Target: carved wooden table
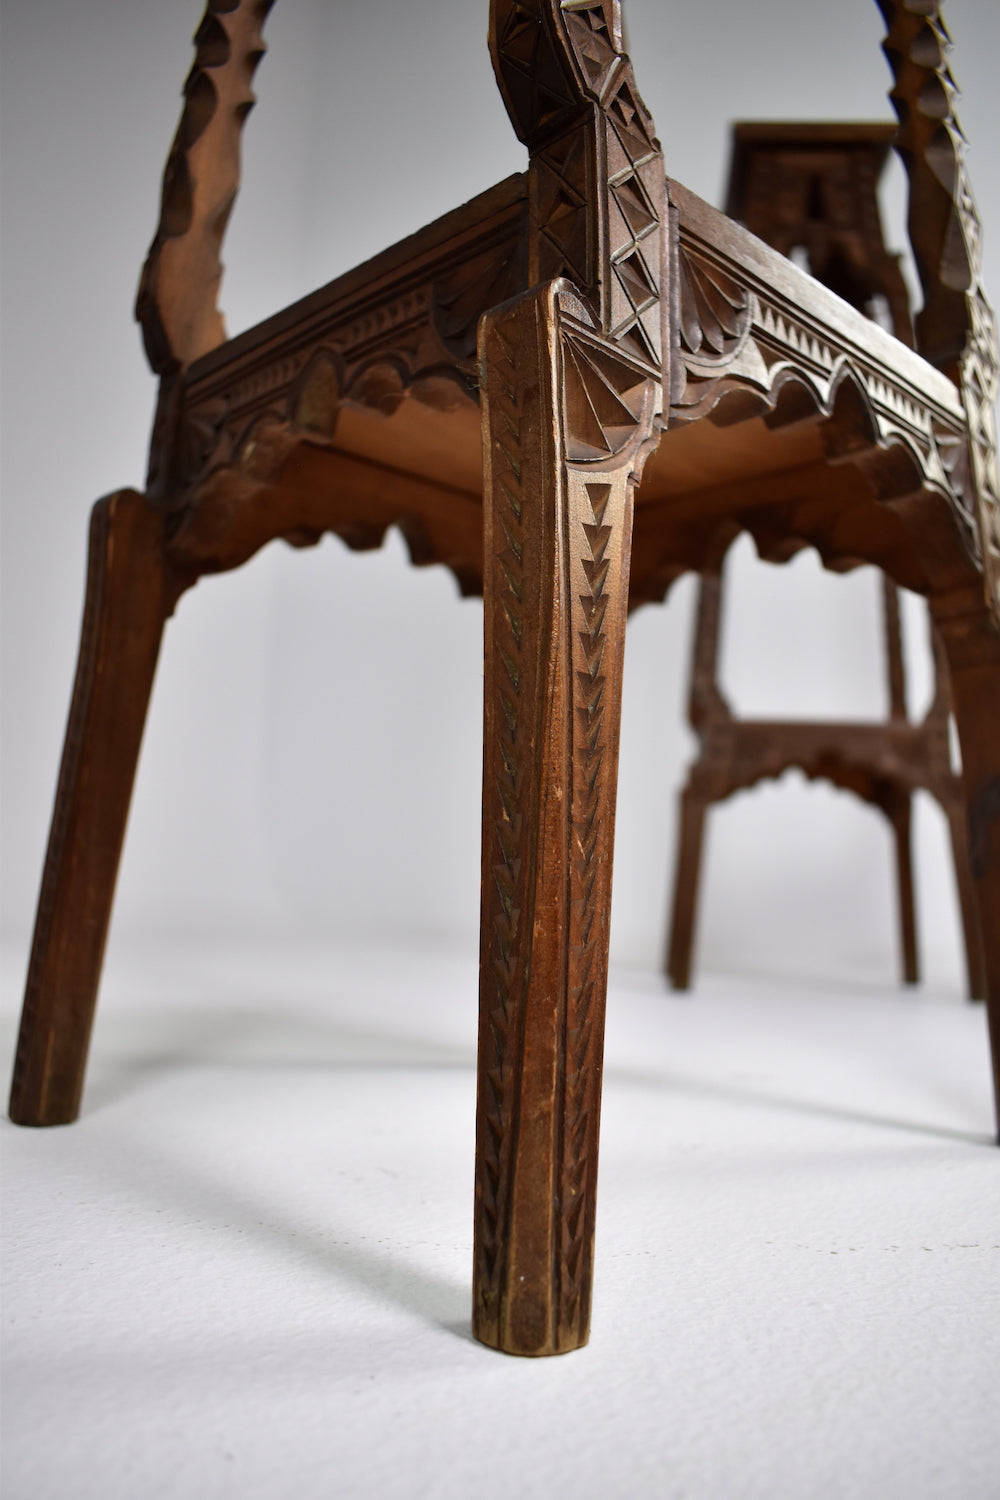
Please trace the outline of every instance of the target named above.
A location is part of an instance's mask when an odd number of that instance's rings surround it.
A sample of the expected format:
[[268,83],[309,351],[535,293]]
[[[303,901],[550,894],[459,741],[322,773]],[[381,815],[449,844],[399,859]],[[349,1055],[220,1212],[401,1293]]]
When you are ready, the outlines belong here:
[[[706,813],[709,807],[792,768],[851,792],[885,814],[895,843],[902,976],[907,983],[917,982],[919,969],[911,842],[913,792],[925,789],[938,801],[948,825],[960,908],[970,998],[984,998],[985,980],[960,778],[953,768],[950,740],[950,698],[944,653],[931,631],[936,688],[923,720],[908,720],[898,594],[890,578],[882,576],[882,606],[889,715],[887,722],[747,720],[735,715],[721,688],[718,666],[724,597],[725,559],[719,557],[699,581],[688,712],[700,744],[680,797],[676,868],[665,966],[674,988],[687,989],[690,983]],[[797,261],[859,311],[875,316],[908,346],[914,342],[909,299],[897,256],[887,251],[876,188],[897,128],[883,123],[802,123],[782,121],[735,124],[726,210],[757,236]]]
[[997,372],[992,320],[978,285],[977,223],[962,164],[941,24],[921,0],[883,0],[913,199],[911,230],[926,297],[916,354],[665,175],[660,150],[623,49],[615,0],[494,0],[489,31],[498,81],[530,168],[228,343],[216,308],[220,241],[238,183],[238,142],[270,0],[210,0],[165,177],[161,219],[141,282],[137,312],[161,383],[146,492],[115,492],[94,507],[81,649],[34,938],[12,1095],[12,1119],[41,1126],[75,1118],[134,767],[164,623],[196,578],[236,567],[274,537],[307,545],[327,530],[367,547],[398,523],[416,559],[447,562],[465,590],[485,590],[486,648],[482,959],[473,1329],[483,1342],[523,1355],[562,1352],[586,1341],[589,1320],[622,646],[628,602],[661,599],[675,577],[704,565],[723,529],[748,529],[765,555],[781,559],[808,542],[831,567],[867,560],[928,597],[949,660],[965,773],[974,876],[984,931],[995,1062],[1000,1031],[1000,546],[992,403]]

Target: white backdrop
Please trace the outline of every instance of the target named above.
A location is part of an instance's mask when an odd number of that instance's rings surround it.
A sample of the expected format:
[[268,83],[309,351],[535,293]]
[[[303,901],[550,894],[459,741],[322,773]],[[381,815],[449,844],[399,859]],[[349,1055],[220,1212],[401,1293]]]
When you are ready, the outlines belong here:
[[[409,569],[395,534],[381,553],[354,556],[332,538],[307,554],[273,545],[240,572],[201,582],[167,630],[123,864],[114,930],[118,938],[294,935],[476,946],[482,605],[458,599],[449,573]],[[4,924],[25,940],[33,912],[77,643],[88,507],[101,493],[141,481],[154,391],[130,312],[136,279],[156,217],[160,168],[174,128],[198,2],[6,0],[3,25]],[[280,0],[266,28],[271,49],[257,76],[259,103],[247,126],[244,187],[227,240],[223,306],[236,332],[525,164],[492,81],[480,0]],[[627,22],[640,85],[657,121],[669,172],[709,199],[721,198],[730,118],[889,118],[879,13],[870,0],[839,3],[629,0]],[[845,797],[789,779],[717,811],[711,829],[701,949],[703,964],[820,973],[866,966],[894,973],[895,939],[889,839],[877,816]],[[731,596],[725,671],[737,704],[760,713],[879,714],[883,702],[874,576],[825,577],[809,555],[780,571],[755,562],[741,543]],[[692,743],[682,719],[693,586],[683,581],[665,609],[643,608],[629,630],[612,951],[618,962],[658,962],[673,841],[675,790]],[[1000,190],[995,162],[1000,9],[995,0],[950,0],[955,64],[988,251],[988,283],[1000,298]],[[936,809],[920,806],[918,876],[927,972],[957,989],[961,978],[950,870]],[[927,690],[920,608],[913,610],[916,697]],[[899,176],[891,182],[893,244],[902,245]]]

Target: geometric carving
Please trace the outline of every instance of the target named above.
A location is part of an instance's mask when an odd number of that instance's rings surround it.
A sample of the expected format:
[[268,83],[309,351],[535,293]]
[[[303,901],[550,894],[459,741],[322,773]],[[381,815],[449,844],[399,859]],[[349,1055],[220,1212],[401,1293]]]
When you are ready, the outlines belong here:
[[1000,471],[997,458],[996,403],[998,388],[998,357],[995,319],[981,286],[981,226],[965,165],[963,136],[953,108],[957,91],[946,59],[951,42],[935,0],[877,0],[889,30],[883,48],[895,76],[891,99],[901,122],[896,146],[908,173],[910,189],[908,229],[925,301],[916,321],[917,342],[922,355],[953,378],[961,391],[968,429],[971,499],[977,515],[977,544],[987,599],[995,619],[1000,623]]
[[666,209],[662,160],[650,117],[637,92],[630,62],[623,51],[618,0],[533,0],[496,0],[493,62],[517,134],[529,146],[530,282],[542,282],[566,276],[592,313],[598,329],[661,375],[663,354],[661,289],[665,256]]
[[582,65],[592,92],[598,97],[602,94],[608,77],[622,48],[619,9],[608,0],[565,0],[562,6],[576,55]]
[[578,461],[605,458],[621,451],[633,437],[644,408],[649,376],[618,357],[604,345],[568,335],[564,341],[564,395],[567,435],[567,457]]
[[587,139],[577,127],[572,129],[534,155],[532,177],[533,224],[539,276],[548,279],[566,275],[578,288],[588,288],[593,281],[591,216],[589,209]]
[[496,246],[492,246],[462,262],[434,284],[433,297],[435,325],[446,349],[465,361],[475,358],[477,324],[483,308],[498,305],[517,293],[524,283],[523,246],[521,240],[508,237]]
[[[487,677],[486,690],[480,1058],[474,1324],[479,1339],[517,1353],[544,1354],[576,1347],[586,1340],[589,1318],[611,863],[633,470],[654,422],[653,378],[582,323],[580,302],[557,284],[533,290],[485,317],[482,329],[482,385],[487,438],[484,567]],[[556,1080],[550,1091],[527,1083],[541,1071]]]
[[585,584],[573,599],[572,825],[571,849],[576,897],[571,906],[568,952],[566,1047],[562,1108],[564,1133],[560,1167],[560,1200],[564,1205],[559,1242],[560,1324],[572,1328],[588,1325],[597,1149],[594,1120],[600,1101],[597,1063],[602,1045],[608,912],[607,896],[599,888],[613,827],[617,727],[611,701],[622,633],[622,599],[615,589],[621,574],[612,569],[613,537],[623,520],[610,483],[585,482],[577,493],[580,505],[571,524]]
[[561,51],[552,45],[549,30],[543,24],[543,11],[548,9],[537,0],[495,0],[493,24],[490,29],[504,62],[503,76],[497,68],[498,79],[507,109],[518,136],[524,141],[529,131],[541,133],[552,130],[560,119],[572,115],[577,105],[570,74]]
[[[485,582],[487,620],[482,1000],[475,1310],[478,1336],[516,1352],[551,1353],[585,1342],[589,1300],[621,665],[634,482],[662,424],[663,389],[678,390],[674,427],[712,411],[724,421],[741,400],[793,429],[786,451],[812,453],[819,480],[842,485],[805,415],[834,411],[837,440],[854,463],[862,436],[905,456],[914,487],[952,496],[961,468],[947,446],[966,422],[953,386],[913,355],[857,333],[837,300],[782,274],[737,227],[710,218],[678,189],[688,347],[673,349],[666,324],[668,237],[673,231],[659,147],[623,50],[617,0],[492,0],[491,48],[504,99],[531,157],[528,176],[513,178],[224,345],[215,304],[219,243],[236,184],[239,132],[269,0],[210,0],[137,309],[161,384],[147,495],[121,494],[96,508],[89,609],[77,678],[85,709],[74,709],[45,878],[27,1023],[33,1065],[21,1080],[14,1118],[50,1123],[75,1115],[124,819],[161,627],[180,591],[205,574],[237,566],[277,536],[301,546],[332,530],[354,547],[375,546],[389,525],[400,526],[415,562],[443,561],[469,593]],[[900,494],[895,458],[875,452],[889,505],[866,495],[825,543],[828,556],[856,555],[856,512],[909,563],[928,535],[927,555],[960,584],[973,576],[933,493]],[[690,474],[732,461],[739,444],[705,427],[671,434],[681,487],[657,495],[655,524],[695,533],[714,522]],[[816,521],[793,467],[748,476],[756,528],[777,555]],[[973,667],[957,675],[956,708],[976,776],[994,770]],[[992,652],[960,588],[941,605],[953,652]],[[481,313],[482,428],[476,420],[471,332]],[[988,908],[996,911],[993,833],[981,832]],[[785,441],[758,422],[746,446],[767,457]],[[906,530],[908,503],[931,513]]]
[[745,288],[719,268],[712,265],[688,247],[681,245],[678,257],[679,279],[679,325],[683,347],[691,354],[705,357],[729,355],[737,348],[749,327],[751,319],[750,299]]

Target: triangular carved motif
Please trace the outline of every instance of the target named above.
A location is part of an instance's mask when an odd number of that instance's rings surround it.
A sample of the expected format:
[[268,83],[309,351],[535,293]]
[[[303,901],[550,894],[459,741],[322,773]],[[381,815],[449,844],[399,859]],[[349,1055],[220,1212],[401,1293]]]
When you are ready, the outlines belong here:
[[658,222],[637,179],[633,179],[619,184],[612,189],[613,195],[628,223],[634,238],[638,239]]
[[633,419],[637,419],[642,409],[644,399],[645,377],[604,349],[587,344],[582,350],[588,364],[626,406]]
[[541,92],[564,105],[574,103],[573,96],[567,86],[566,80],[560,68],[556,55],[547,48],[539,48],[536,56],[533,73]]
[[573,346],[567,346],[566,399],[568,438],[567,451],[571,460],[604,457],[612,452],[603,424],[595,411],[587,389],[587,379],[581,370]]
[[583,559],[583,569],[594,596],[600,596],[603,591],[610,567],[610,558],[593,559]]
[[635,320],[635,310],[622,285],[616,278],[612,277],[610,282],[611,304],[611,325],[613,336],[617,337],[618,332],[627,327]]
[[637,318],[629,331],[633,340],[633,351],[658,366],[662,358],[660,312],[658,304],[654,304]]
[[536,158],[534,165],[533,186],[537,214],[544,221],[549,218],[551,209],[556,200],[561,198],[576,206],[583,206],[587,198],[581,184],[576,183],[573,173],[561,170],[561,164],[557,158],[553,161],[547,154]]
[[598,11],[568,13],[567,18],[577,54],[581,61],[596,92],[600,93],[600,87],[616,60],[616,54],[609,42],[602,12]]
[[533,65],[538,43],[539,29],[537,22],[516,8],[509,18],[501,38],[500,46],[504,57],[520,64],[530,70]]
[[544,230],[540,234],[540,241],[548,247],[554,257],[543,270],[547,276],[566,275],[579,286],[586,286],[588,279],[586,266],[587,226],[586,214],[581,211],[570,225],[571,232],[554,235]]
[[644,382],[620,362],[573,340],[566,342],[566,407],[570,457],[577,459],[599,457],[619,451],[634,430]]
[[609,179],[614,183],[619,178],[632,176],[634,172],[633,162],[626,152],[616,130],[610,128],[606,131],[607,149],[607,162]]
[[581,48],[580,56],[590,82],[596,93],[600,93],[601,85],[614,59],[613,53],[609,58],[601,55],[594,56]]
[[522,6],[515,6],[502,30],[499,47],[503,65],[503,85],[512,115],[522,129],[542,129],[550,125],[573,104],[573,96],[554,50],[539,44],[540,32],[539,16],[532,10]]
[[556,193],[545,219],[545,227],[562,232],[565,229],[567,222],[572,216],[581,213],[582,205],[572,200],[565,191],[561,190]]
[[585,690],[589,689],[601,671],[606,643],[606,638],[600,635],[594,635],[580,631],[577,636],[583,649],[586,670],[577,676]]
[[474,348],[476,322],[483,310],[504,301],[516,291],[518,282],[517,250],[506,245],[499,250],[491,250],[462,265],[455,274],[435,287],[435,302],[439,332],[445,340],[463,345],[471,339]]
[[594,635],[602,629],[608,603],[608,597],[604,596],[598,599],[587,596],[581,596],[580,599],[588,629]]
[[631,165],[635,167],[656,153],[648,138],[634,130],[630,130],[618,119],[611,116],[611,123],[615,134]]
[[589,544],[593,558],[597,561],[602,560],[612,533],[612,527],[603,525],[583,523],[583,528]]
[[630,131],[638,111],[630,90],[627,86],[623,84],[609,107],[609,111],[624,127],[626,131]]
[[612,488],[610,484],[596,483],[585,486],[594,519],[594,523],[600,527],[603,523],[603,519],[611,494]]
[[608,200],[609,219],[608,224],[608,240],[612,257],[634,243],[634,237],[631,228],[613,195]]
[[551,190],[550,184],[554,181],[561,183],[580,204],[585,202],[587,194],[587,162],[581,131],[571,131],[552,142],[535,159],[534,171],[539,204],[545,203],[545,194]]
[[648,306],[657,301],[658,295],[656,285],[640,253],[636,250],[629,256],[615,264],[614,269],[637,313],[644,311]]
[[623,350],[655,365],[659,365],[661,353],[659,336],[651,337],[642,320],[636,318],[633,322],[613,331],[612,335],[617,343]]
[[535,118],[539,129],[551,124],[563,114],[567,106],[567,99],[559,93],[538,83],[536,91],[536,113]]
[[576,0],[562,0],[561,9],[570,19],[580,18],[593,32],[606,36],[613,44],[614,38],[611,18],[613,14],[615,0]]

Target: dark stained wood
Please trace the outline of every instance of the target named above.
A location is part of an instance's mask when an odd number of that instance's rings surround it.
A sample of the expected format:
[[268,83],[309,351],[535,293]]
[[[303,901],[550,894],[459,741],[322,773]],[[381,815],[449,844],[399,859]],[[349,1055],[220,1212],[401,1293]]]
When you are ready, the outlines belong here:
[[[902,978],[912,984],[919,978],[911,846],[912,794],[927,789],[943,807],[952,843],[971,998],[983,998],[985,987],[978,920],[969,865],[961,782],[951,765],[947,668],[939,644],[931,640],[937,673],[933,703],[921,724],[908,723],[896,585],[883,574],[883,612],[889,707],[888,723],[744,721],[737,718],[722,693],[718,673],[724,572],[721,559],[699,582],[688,713],[701,745],[681,794],[674,884],[665,967],[675,989],[690,988],[705,820],[709,806],[793,768],[852,792],[882,812],[891,827],[895,846]],[[886,249],[877,199],[878,179],[897,129],[885,124],[739,122],[734,127],[727,210],[763,240],[788,256],[798,251],[815,277],[869,317],[881,311],[903,343],[912,344],[913,332],[899,258]],[[846,524],[841,514],[836,525],[842,545]],[[874,539],[868,521],[864,525],[869,552]]]
[[163,514],[135,491],[122,491],[97,502],[91,516],[88,577],[78,662],[37,915],[10,1100],[10,1118],[23,1125],[67,1124],[77,1116],[112,900],[135,771],[163,627],[182,585],[165,560]]
[[[235,567],[271,538],[306,545],[330,529],[356,546],[375,546],[389,524],[401,526],[417,562],[447,562],[466,591],[484,587],[486,622],[482,977],[473,1300],[476,1336],[508,1352],[549,1355],[585,1342],[589,1318],[623,628],[627,604],[662,596],[673,577],[717,554],[720,535],[748,528],[766,554],[782,558],[811,543],[835,569],[869,560],[930,597],[953,675],[994,1039],[1000,1037],[1000,808],[997,804],[1000,606],[991,555],[997,511],[983,401],[863,317],[737,225],[669,180],[625,55],[616,0],[493,0],[489,44],[514,127],[529,147],[530,169],[228,344],[216,319],[219,243],[238,178],[239,131],[260,46],[266,0],[209,0],[138,309],[161,384],[145,497],[126,493],[98,506],[83,642],[36,932],[10,1115],[19,1123],[56,1124],[76,1114],[122,833],[160,632],[177,596],[199,576]],[[989,381],[988,346],[975,334],[975,371]]]
[[914,0],[876,0],[889,29],[883,48],[896,81],[890,96],[900,121],[898,148],[910,181],[908,232],[922,287],[923,305],[916,319],[917,346],[927,360],[950,375],[961,391],[967,422],[967,445],[963,456],[971,471],[965,485],[976,498],[975,515],[986,596],[994,613],[1000,588],[1000,472],[997,453],[996,406],[998,391],[997,331],[994,316],[981,283],[981,226],[964,158],[964,138],[953,107],[958,92],[948,64],[949,36],[937,4],[924,5]]
[[495,0],[491,19],[494,62],[515,128],[531,150],[529,276],[558,277],[487,315],[480,332],[485,474],[486,652],[481,979],[473,1317],[475,1336],[507,1352],[536,1355],[565,1352],[586,1342],[589,1328],[618,739],[633,491],[662,409],[662,283],[666,270],[666,211],[662,159],[621,43],[616,5],[538,5],[530,54],[524,52],[526,6]]

